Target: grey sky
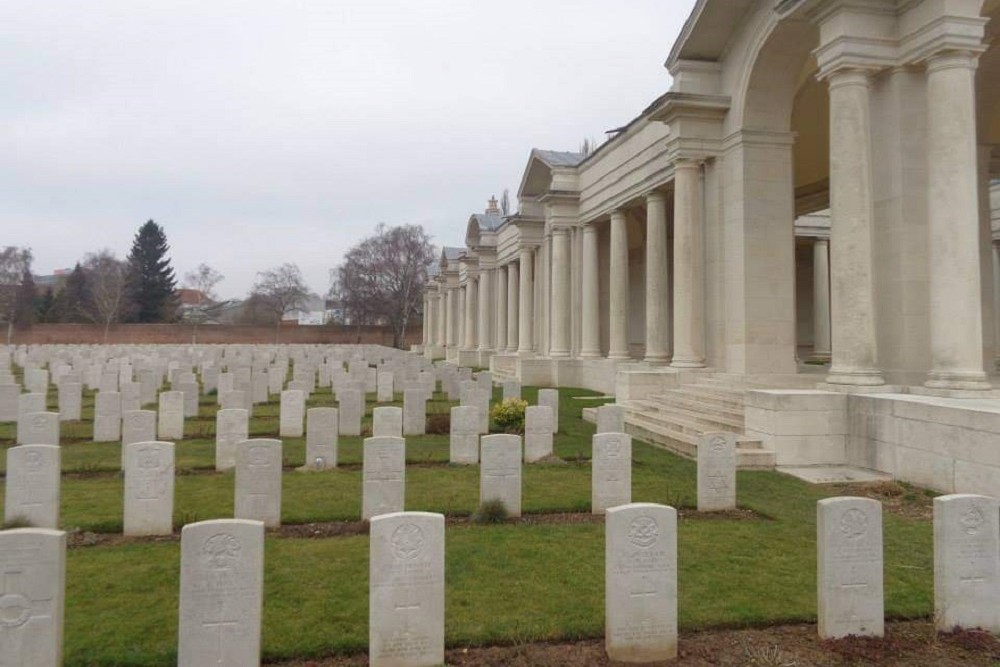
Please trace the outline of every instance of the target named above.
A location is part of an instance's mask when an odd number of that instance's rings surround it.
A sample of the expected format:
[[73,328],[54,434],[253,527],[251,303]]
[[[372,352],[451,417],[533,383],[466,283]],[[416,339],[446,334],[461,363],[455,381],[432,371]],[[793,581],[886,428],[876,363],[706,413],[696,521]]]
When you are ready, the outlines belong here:
[[290,260],[300,265],[313,291],[326,292],[328,270],[339,262],[343,251],[382,223],[422,223],[440,246],[461,244],[466,219],[506,186],[514,193],[531,147],[574,151],[585,137],[603,140],[603,131],[626,123],[670,85],[662,64],[695,0],[95,0],[80,3],[7,0],[0,5],[0,243],[34,249],[38,274],[70,266],[86,252],[107,247],[124,257],[138,226],[151,217],[165,227],[178,277],[204,261],[227,276],[218,291],[224,296],[244,296],[258,271]]

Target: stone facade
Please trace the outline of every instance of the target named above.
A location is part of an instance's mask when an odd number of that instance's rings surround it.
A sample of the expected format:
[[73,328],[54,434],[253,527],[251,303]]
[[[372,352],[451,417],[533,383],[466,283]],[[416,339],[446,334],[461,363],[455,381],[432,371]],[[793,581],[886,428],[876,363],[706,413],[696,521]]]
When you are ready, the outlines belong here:
[[[685,410],[678,451],[697,449],[696,431],[730,430],[740,435],[739,467],[854,463],[896,473],[876,460],[883,434],[870,435],[854,408],[871,409],[852,398],[876,392],[888,402],[914,396],[983,402],[976,409],[1000,412],[1000,393],[991,387],[1000,348],[1000,89],[990,83],[1000,79],[1000,4],[822,0],[699,0],[665,64],[673,78],[671,88],[589,154],[532,149],[518,189],[516,211],[500,211],[495,200],[465,223],[464,247],[445,247],[426,284],[422,355],[464,366],[489,367],[495,380],[547,387],[583,387],[615,395],[625,409],[628,433],[674,438],[648,399],[675,391],[670,411]],[[918,480],[941,490],[988,492],[956,484],[953,472],[925,475]],[[719,400],[707,409],[683,405],[685,388],[693,386]],[[794,396],[753,398],[757,389],[784,391]],[[721,384],[740,395],[723,396]]]

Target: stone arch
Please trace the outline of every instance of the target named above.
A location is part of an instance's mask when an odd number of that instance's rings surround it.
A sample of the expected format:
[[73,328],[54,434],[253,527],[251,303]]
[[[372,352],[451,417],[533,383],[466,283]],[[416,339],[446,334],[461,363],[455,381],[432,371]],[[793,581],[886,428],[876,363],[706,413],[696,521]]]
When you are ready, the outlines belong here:
[[[728,124],[732,147],[724,157],[725,181],[736,185],[726,204],[726,217],[740,224],[727,228],[726,248],[738,248],[742,254],[727,281],[728,312],[739,314],[727,320],[727,346],[731,353],[726,365],[737,373],[794,372],[797,343],[795,219],[798,180],[819,181],[820,198],[826,198],[824,163],[828,163],[824,117],[795,121],[797,106],[807,111],[809,106],[823,106],[826,85],[815,83],[815,62],[811,54],[820,41],[817,27],[803,20],[778,16],[771,2],[760,2],[728,50],[730,62],[741,64],[728,77],[732,103]],[[798,178],[795,151],[820,151],[809,164],[812,170],[808,177]],[[740,328],[748,334],[744,341],[737,340]]]

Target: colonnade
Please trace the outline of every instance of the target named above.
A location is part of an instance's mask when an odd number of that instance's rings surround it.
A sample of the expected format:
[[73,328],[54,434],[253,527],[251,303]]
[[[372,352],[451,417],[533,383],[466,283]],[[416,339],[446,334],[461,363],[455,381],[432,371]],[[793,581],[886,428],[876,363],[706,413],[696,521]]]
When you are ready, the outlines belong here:
[[[492,232],[505,237],[488,263],[473,262],[432,282],[425,301],[425,344],[445,349],[542,358],[648,362],[652,366],[697,369],[716,363],[765,372],[772,358],[787,370],[794,345],[794,299],[769,298],[769,278],[732,271],[707,295],[706,227],[726,228],[712,239],[715,256],[750,266],[772,257],[759,246],[785,242],[777,222],[761,232],[759,223],[717,192],[727,160],[733,160],[732,174],[741,171],[746,155],[703,148],[711,141],[683,142],[680,135],[669,140],[684,148],[663,156],[662,177],[649,190],[612,209],[560,185],[529,199],[539,236],[507,232],[520,224],[513,215]],[[907,379],[925,372],[925,386],[934,390],[988,390],[984,365],[984,287],[1000,296],[1000,258],[994,248],[994,282],[990,282],[983,228],[983,197],[988,197],[988,168],[983,170],[984,148],[977,145],[976,68],[983,47],[957,48],[948,40],[928,44],[909,74],[920,71],[914,89],[926,98],[925,135],[913,144],[926,153],[926,206],[914,227],[922,231],[926,212],[926,256],[906,259],[927,264],[910,274],[928,277],[908,292],[927,303],[912,334],[900,326],[906,344],[930,362],[894,361],[890,370]],[[829,98],[829,174],[830,236],[812,241],[814,357],[832,359],[826,383],[859,387],[883,385],[887,380],[878,355],[878,323],[896,325],[891,305],[875,299],[879,283],[876,233],[896,233],[876,224],[877,187],[884,159],[873,154],[873,111],[885,106],[871,88],[889,64],[859,63],[834,44],[821,54],[817,78],[827,83]],[[629,246],[630,212],[645,210],[644,296],[632,300]],[[645,335],[642,342],[629,337],[630,309],[636,301],[644,304]],[[793,211],[795,188],[768,184],[773,190],[758,195],[772,204],[786,192]],[[755,281],[753,290],[740,290],[731,284],[744,277]],[[758,218],[772,220],[781,215],[781,201],[773,207]],[[788,271],[787,253],[776,253],[776,270]],[[714,109],[705,119],[715,121],[729,110]],[[883,345],[894,345],[894,334],[883,331]],[[722,345],[732,350],[731,357],[715,356]],[[752,366],[740,356],[761,355]],[[742,315],[756,308],[762,311],[750,320]],[[575,183],[560,170],[561,183]],[[642,358],[629,345],[644,346]],[[590,212],[577,214],[585,200]],[[575,169],[561,163],[552,169]],[[773,164],[785,168],[780,155]],[[683,134],[683,123],[672,127]]]

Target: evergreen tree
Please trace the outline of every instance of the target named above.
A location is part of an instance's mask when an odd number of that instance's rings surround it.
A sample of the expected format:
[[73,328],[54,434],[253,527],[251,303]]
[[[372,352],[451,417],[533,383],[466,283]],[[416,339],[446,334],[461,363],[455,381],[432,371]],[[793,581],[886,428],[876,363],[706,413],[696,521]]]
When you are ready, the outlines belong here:
[[86,273],[78,262],[67,278],[63,287],[56,295],[52,311],[53,320],[62,323],[78,323],[86,321],[84,314],[89,294]]
[[150,220],[137,231],[128,259],[128,273],[126,289],[133,321],[145,323],[171,321],[175,318],[177,307],[175,297],[176,280],[167,253],[169,249],[163,229],[154,220]]
[[35,319],[34,305],[37,297],[37,291],[33,276],[30,270],[25,270],[22,275],[22,280],[18,287],[17,308],[17,312],[15,318],[15,323],[21,325],[29,325],[34,323]]
[[55,307],[55,296],[53,288],[50,286],[45,289],[42,295],[37,298],[34,306],[35,310],[35,317],[37,322],[46,323],[54,321]]

